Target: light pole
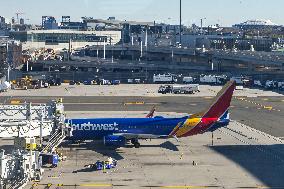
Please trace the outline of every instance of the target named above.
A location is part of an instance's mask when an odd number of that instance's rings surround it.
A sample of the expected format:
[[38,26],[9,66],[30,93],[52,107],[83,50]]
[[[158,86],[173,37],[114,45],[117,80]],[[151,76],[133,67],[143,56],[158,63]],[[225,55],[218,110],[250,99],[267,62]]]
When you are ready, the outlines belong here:
[[103,48],[104,50],[103,54],[104,52],[103,58],[105,61],[106,57],[106,40],[108,39],[104,39]]
[[145,46],[147,50],[148,44],[148,26],[146,26],[145,35]]
[[26,70],[28,73],[29,69],[29,60],[27,60],[26,65]]
[[7,40],[6,47],[6,57],[7,71],[7,81],[10,82],[10,70],[9,55],[9,43]]
[[180,40],[179,41],[181,46],[182,40],[182,35],[181,37],[182,27],[181,29],[182,25],[182,0],[180,0],[180,21],[179,32],[179,36]]
[[144,57],[143,56],[143,42],[142,39],[140,45],[141,45],[140,49],[141,47],[140,51],[141,55],[140,53],[140,58]]
[[207,18],[201,18],[201,36],[203,33],[203,21]]

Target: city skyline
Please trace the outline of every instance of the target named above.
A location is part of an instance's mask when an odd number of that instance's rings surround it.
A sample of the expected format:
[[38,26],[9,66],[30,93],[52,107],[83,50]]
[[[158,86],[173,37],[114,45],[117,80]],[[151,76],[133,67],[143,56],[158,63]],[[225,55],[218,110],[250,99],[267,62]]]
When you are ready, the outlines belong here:
[[[22,0],[12,0],[1,4],[0,14],[8,19],[15,17],[17,12],[24,13],[26,14],[19,16],[25,18],[28,23],[37,24],[41,24],[41,16],[53,16],[57,19],[57,23],[61,21],[61,16],[70,15],[72,21],[78,21],[83,16],[106,19],[111,16],[113,16],[120,20],[155,21],[159,23],[164,22],[162,23],[179,24],[179,0],[124,0],[120,1],[116,0],[73,0],[71,4],[69,0],[50,0],[48,4],[45,1],[31,0],[23,2]],[[182,13],[183,20],[182,23],[187,26],[194,24],[200,25],[200,18],[205,18],[204,23],[205,26],[219,24],[223,26],[229,26],[252,19],[261,19],[270,20],[275,23],[280,25],[284,25],[284,22],[279,15],[284,4],[281,0],[274,0],[270,1],[262,0],[232,0],[229,4],[227,0],[203,1],[193,1],[183,0]]]

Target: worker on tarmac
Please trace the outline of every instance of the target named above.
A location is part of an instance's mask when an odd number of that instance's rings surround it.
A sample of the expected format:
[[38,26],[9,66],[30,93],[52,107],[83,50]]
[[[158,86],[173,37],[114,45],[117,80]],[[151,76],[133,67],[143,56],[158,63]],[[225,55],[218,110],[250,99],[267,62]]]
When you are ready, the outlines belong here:
[[107,161],[110,163],[108,164],[113,164],[113,160],[112,157],[109,157]]

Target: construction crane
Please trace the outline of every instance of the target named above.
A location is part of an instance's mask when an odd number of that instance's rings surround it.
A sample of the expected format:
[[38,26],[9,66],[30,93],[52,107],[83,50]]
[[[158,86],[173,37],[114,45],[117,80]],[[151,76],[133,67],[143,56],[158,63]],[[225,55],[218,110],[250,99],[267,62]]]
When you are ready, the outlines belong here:
[[19,25],[19,15],[24,15],[26,13],[21,12],[17,12],[15,13],[16,15],[17,22]]

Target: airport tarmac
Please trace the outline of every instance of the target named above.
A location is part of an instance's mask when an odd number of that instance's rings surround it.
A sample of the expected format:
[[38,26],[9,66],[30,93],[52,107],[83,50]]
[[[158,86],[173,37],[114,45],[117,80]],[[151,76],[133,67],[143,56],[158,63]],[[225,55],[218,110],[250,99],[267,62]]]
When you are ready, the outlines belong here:
[[[47,188],[48,183],[53,185],[49,188],[190,188],[284,188],[284,182],[282,178],[284,174],[284,151],[283,147],[284,131],[283,123],[284,119],[284,99],[283,95],[268,91],[263,91],[255,89],[247,89],[243,91],[236,91],[231,104],[231,118],[235,121],[230,124],[229,128],[224,128],[214,133],[214,146],[211,145],[211,133],[184,139],[179,143],[173,139],[163,140],[141,141],[143,148],[135,149],[131,147],[121,148],[114,150],[105,147],[100,143],[90,141],[79,145],[63,144],[62,150],[68,156],[68,160],[55,169],[46,169],[44,179],[35,188]],[[146,85],[122,85],[118,86],[99,86],[98,87],[94,86],[66,86],[54,87],[50,89],[19,91],[11,91],[3,94],[0,98],[1,103],[9,103],[13,101],[20,102],[44,103],[62,96],[67,117],[71,118],[106,117],[144,117],[152,107],[156,106],[159,115],[170,117],[182,116],[188,113],[195,113],[205,109],[221,87],[217,86],[201,86],[201,92],[194,95],[162,95],[148,91],[157,89],[158,85],[147,85],[148,93],[138,95]],[[88,164],[93,163],[98,159],[103,159],[110,155],[119,160],[119,167],[112,172],[105,173],[91,171],[83,167]],[[134,87],[128,93],[122,92],[130,86]],[[8,141],[4,140],[4,148],[9,149]],[[112,91],[118,91],[117,93],[104,91],[104,87]],[[31,184],[25,188],[33,188]],[[192,166],[193,161],[198,164]]]
[[[213,97],[202,97],[182,96],[176,95],[174,96],[148,97],[130,96],[95,96],[91,97],[67,96],[63,97],[63,103],[68,117],[71,112],[94,112],[93,116],[96,116],[95,112],[108,111],[141,111],[148,112],[154,105],[159,112],[173,112],[193,114],[201,111],[208,107]],[[249,126],[277,137],[284,137],[284,127],[282,123],[284,122],[284,97],[280,96],[266,96],[252,97],[242,96],[244,97],[234,96],[230,109],[231,114],[230,115],[232,119],[237,120]],[[22,97],[7,97],[1,96],[0,101],[4,103],[9,103],[12,101],[40,103],[45,103],[58,97],[49,96],[45,97],[38,96]]]
[[[174,139],[164,140],[153,140],[141,141],[142,146],[139,150],[129,146],[117,149],[113,149],[103,146],[102,143],[89,141],[79,144],[64,143],[60,150],[68,156],[67,161],[60,163],[59,167],[52,169],[45,169],[44,178],[40,182],[35,184],[31,183],[24,188],[100,188],[121,188],[125,189],[146,188],[222,188],[226,189],[237,188],[284,188],[284,154],[283,141],[277,138],[254,129],[236,121],[232,121],[228,128],[223,128],[215,132],[213,136],[213,146],[211,133],[185,138],[178,142]],[[93,163],[98,159],[103,160],[109,156],[118,159],[118,165],[116,169],[104,171],[93,171],[83,166]],[[146,112],[99,112],[96,116],[109,117],[121,117],[129,115],[132,117],[143,117]],[[175,116],[176,113],[163,112],[156,115],[162,115]],[[95,112],[86,112],[83,117],[93,117]],[[72,116],[81,116],[81,112],[72,112]]]
[[[124,84],[112,86],[102,85],[91,85],[93,86],[79,85],[71,86],[67,84],[63,84],[62,86],[53,87],[45,89],[46,88],[36,90],[32,89],[26,90],[9,90],[8,92],[2,93],[2,96],[55,96],[59,97],[68,96],[144,96],[148,97],[171,96],[176,96],[173,94],[168,94],[164,95],[158,93],[159,84]],[[283,96],[283,95],[270,91],[265,91],[257,89],[250,89],[246,88],[243,90],[239,90],[235,92],[234,96],[246,96],[250,97],[265,96]],[[222,86],[218,86],[200,85],[200,93],[189,95],[184,95],[182,94],[178,96],[188,96],[192,97],[205,96],[215,96],[218,91],[221,90]]]

